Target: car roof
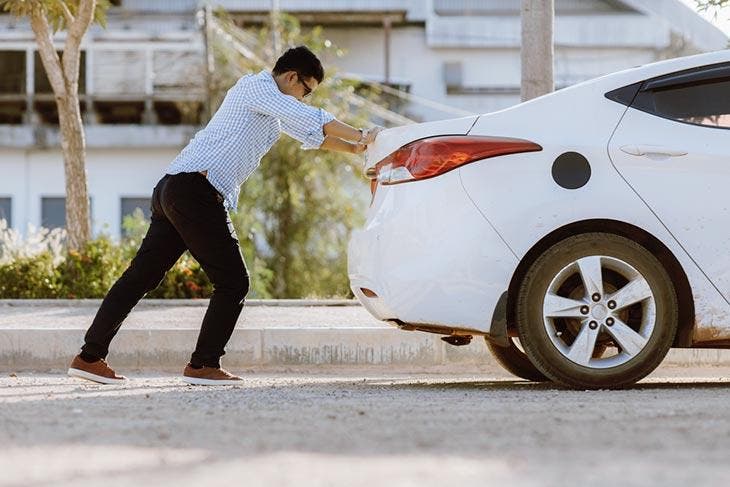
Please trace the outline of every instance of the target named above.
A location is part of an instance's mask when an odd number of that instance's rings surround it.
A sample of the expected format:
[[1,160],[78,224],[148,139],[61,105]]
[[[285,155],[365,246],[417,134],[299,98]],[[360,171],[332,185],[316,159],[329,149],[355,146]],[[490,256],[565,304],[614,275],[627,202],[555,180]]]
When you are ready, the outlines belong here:
[[636,67],[613,73],[581,83],[574,85],[575,89],[586,85],[599,84],[607,91],[659,76],[698,67],[726,62],[730,62],[730,49],[723,50],[683,57],[664,60]]
[[597,93],[603,94],[644,80],[676,72],[698,67],[726,62],[730,62],[730,49],[664,60],[612,73],[575,84],[499,111],[481,115],[494,115],[515,110],[522,110],[526,107],[548,103],[555,103],[566,98],[581,96],[584,92],[589,100]]

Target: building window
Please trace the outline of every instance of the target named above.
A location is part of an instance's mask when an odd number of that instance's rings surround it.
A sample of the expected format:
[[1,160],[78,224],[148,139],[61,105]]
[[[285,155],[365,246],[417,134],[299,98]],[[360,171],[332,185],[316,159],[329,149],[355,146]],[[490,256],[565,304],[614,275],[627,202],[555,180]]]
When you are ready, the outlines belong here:
[[65,197],[43,197],[41,203],[41,226],[49,229],[65,227],[66,223],[65,216]]
[[5,220],[7,223],[7,227],[12,227],[12,212],[11,214],[12,206],[12,199],[9,197],[0,197],[0,220]]
[[[48,229],[61,228],[65,228],[66,224],[65,203],[66,197],[42,197],[41,202],[41,226]],[[89,206],[89,211],[90,219],[93,212],[93,201],[90,197]]]
[[462,62],[445,62],[443,66],[444,81],[447,89],[447,93],[458,92],[463,87]]
[[2,50],[0,53],[0,66],[2,66],[2,70],[0,70],[0,93],[16,95],[25,93],[26,75],[26,55],[24,51],[16,51]]
[[[42,123],[52,125],[59,125],[58,110],[51,85],[40,57],[39,53],[35,50],[34,55],[34,79],[35,99],[33,108],[39,117]],[[85,95],[86,73],[85,51],[81,51],[79,63],[79,70],[78,89],[79,95]],[[86,112],[86,105],[84,101],[80,100],[79,105],[82,113]],[[58,55],[62,58],[63,52],[59,50]]]
[[97,121],[103,124],[133,124],[138,125],[142,123],[144,114],[144,101],[119,101],[115,102],[105,101],[97,101],[95,104]]
[[124,219],[126,216],[130,216],[134,214],[136,210],[140,210],[147,221],[151,220],[151,198],[147,197],[123,197],[121,200],[121,215],[120,224],[121,234],[127,236],[127,231],[124,227]]
[[[53,94],[53,92],[50,81],[47,75],[39,53],[35,50],[34,55],[34,77],[35,81],[34,88],[36,94]],[[86,93],[85,89],[86,81],[86,52],[82,50],[80,54],[79,65],[78,94],[82,95]],[[63,51],[58,51],[57,53],[61,59],[63,56]],[[56,102],[51,97],[51,101]]]
[[24,97],[26,90],[26,60],[24,51],[18,51],[0,50],[0,124],[21,124],[26,107],[26,103]]
[[204,105],[200,102],[194,101],[160,101],[154,102],[153,106],[159,125],[196,125],[200,123],[203,118]]

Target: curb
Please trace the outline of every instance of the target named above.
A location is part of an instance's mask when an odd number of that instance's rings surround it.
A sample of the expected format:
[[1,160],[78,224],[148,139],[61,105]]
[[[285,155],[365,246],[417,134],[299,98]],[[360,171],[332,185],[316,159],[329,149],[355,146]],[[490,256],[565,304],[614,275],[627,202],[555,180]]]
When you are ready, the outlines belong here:
[[[227,352],[223,360],[227,366],[237,368],[253,367],[326,366],[393,366],[402,367],[413,366],[424,367],[457,363],[478,364],[491,359],[485,345],[476,339],[470,346],[457,349],[441,341],[437,335],[405,332],[394,328],[311,328],[277,327],[279,328],[236,329],[226,348]],[[0,331],[0,370],[37,371],[65,368],[82,343],[85,330],[75,329],[13,329]],[[198,336],[198,329],[122,329],[115,338],[109,361],[118,367],[135,368],[179,369],[188,361]]]
[[[413,371],[425,368],[459,371],[500,370],[499,366],[490,354],[481,337],[476,337],[469,345],[457,347],[442,342],[440,335],[401,330],[376,320],[355,300],[251,300],[246,303],[253,308],[235,331],[226,349],[225,365],[237,369],[245,368],[264,369],[289,368],[350,370],[376,367],[389,370]],[[86,299],[82,300],[0,300],[0,371],[29,371],[64,370],[83,342],[84,334],[102,300]],[[126,369],[179,370],[188,360],[197,340],[200,324],[209,300],[143,300],[127,320],[115,339],[109,359],[113,365]],[[700,349],[676,349],[671,351],[662,365],[687,367],[704,366],[730,366],[730,350]]]
[[[381,367],[386,369],[411,370],[434,367],[479,370],[499,368],[481,339],[477,337],[467,346],[457,347],[446,344],[438,335],[385,328],[347,327],[311,328],[281,328],[237,329],[228,344],[224,362],[227,367],[265,369],[286,367],[344,369]],[[0,371],[41,371],[65,369],[73,356],[78,352],[85,329],[16,329],[0,330]],[[117,367],[128,369],[178,370],[188,361],[198,336],[198,329],[122,329],[115,339],[109,361]],[[703,366],[730,366],[730,350],[673,349],[661,365],[686,367]]]

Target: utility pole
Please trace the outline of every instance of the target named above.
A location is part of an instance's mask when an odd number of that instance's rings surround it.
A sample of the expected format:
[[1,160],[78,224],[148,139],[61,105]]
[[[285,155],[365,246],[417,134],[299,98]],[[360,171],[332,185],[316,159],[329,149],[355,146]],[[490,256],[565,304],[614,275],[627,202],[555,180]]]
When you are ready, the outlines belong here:
[[383,19],[384,35],[384,84],[390,83],[390,63],[391,45],[391,41],[392,19],[387,16]]
[[554,0],[522,0],[521,13],[521,100],[525,101],[554,91],[554,38],[553,34],[554,18]]
[[281,53],[281,44],[279,24],[280,4],[279,0],[271,0],[271,6],[270,13],[271,21],[272,43],[273,52],[272,59],[273,63]]
[[212,118],[213,110],[212,103],[213,105],[213,77],[215,66],[214,54],[210,44],[211,40],[212,14],[212,10],[210,4],[206,3],[202,12],[202,26],[205,51],[205,65],[206,101],[205,105],[206,121],[208,121]]

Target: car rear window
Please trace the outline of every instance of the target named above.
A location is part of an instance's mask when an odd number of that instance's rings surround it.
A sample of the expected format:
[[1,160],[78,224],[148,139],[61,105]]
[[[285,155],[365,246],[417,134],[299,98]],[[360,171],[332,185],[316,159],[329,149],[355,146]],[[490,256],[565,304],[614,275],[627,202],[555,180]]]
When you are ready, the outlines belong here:
[[718,128],[730,128],[730,63],[720,64],[690,71],[677,73],[646,81],[633,100],[632,107],[662,117],[686,123]]

